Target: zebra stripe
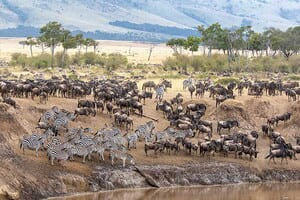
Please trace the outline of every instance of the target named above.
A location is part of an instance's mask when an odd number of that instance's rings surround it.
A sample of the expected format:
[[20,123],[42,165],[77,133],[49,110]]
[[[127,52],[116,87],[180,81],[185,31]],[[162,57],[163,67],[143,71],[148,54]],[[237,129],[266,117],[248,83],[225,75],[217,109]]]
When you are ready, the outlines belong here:
[[156,99],[160,99],[161,100],[162,99],[164,95],[165,87],[164,85],[160,85],[162,86],[158,86],[156,89]]

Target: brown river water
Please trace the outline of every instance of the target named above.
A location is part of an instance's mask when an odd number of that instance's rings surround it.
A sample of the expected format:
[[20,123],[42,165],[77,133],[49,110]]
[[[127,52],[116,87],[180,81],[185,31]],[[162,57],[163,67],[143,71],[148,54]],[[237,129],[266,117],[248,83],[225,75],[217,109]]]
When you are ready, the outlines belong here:
[[179,187],[173,188],[151,189],[122,190],[95,193],[81,194],[76,195],[67,197],[55,198],[51,199],[64,200],[195,200],[263,200],[300,200],[300,183],[271,183],[269,184],[250,184],[232,185],[226,186],[192,187]]

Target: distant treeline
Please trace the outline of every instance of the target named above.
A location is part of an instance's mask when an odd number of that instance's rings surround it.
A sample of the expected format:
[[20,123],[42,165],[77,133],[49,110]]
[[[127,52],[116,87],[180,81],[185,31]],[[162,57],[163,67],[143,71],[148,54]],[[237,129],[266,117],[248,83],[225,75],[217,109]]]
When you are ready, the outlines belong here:
[[[80,33],[85,37],[91,38],[97,40],[112,40],[133,41],[139,41],[160,42],[164,42],[169,38],[165,37],[159,37],[155,35],[148,33],[137,33],[129,32],[122,34],[124,33],[111,33],[99,31],[91,32],[86,32],[78,30],[74,30],[76,31],[72,31],[72,34],[78,34]],[[0,30],[0,37],[26,37],[29,35],[33,37],[38,37],[40,34],[40,30],[39,28],[24,26],[19,26],[15,28],[1,29]]]
[[125,28],[135,30],[153,33],[158,33],[170,35],[175,36],[181,36],[185,37],[190,36],[198,36],[200,35],[198,31],[195,29],[196,30],[190,29],[185,29],[176,27],[166,26],[161,26],[161,25],[145,23],[141,24],[132,23],[127,21],[116,21],[108,23],[111,25]]

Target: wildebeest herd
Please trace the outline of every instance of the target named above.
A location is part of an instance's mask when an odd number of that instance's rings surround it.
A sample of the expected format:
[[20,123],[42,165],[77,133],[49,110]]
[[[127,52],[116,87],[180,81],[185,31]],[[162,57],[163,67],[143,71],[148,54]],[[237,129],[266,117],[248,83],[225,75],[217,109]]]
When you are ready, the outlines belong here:
[[[183,151],[188,155],[195,154],[211,156],[217,154],[224,156],[231,154],[236,158],[247,154],[250,160],[258,156],[257,142],[260,134],[254,130],[242,130],[239,121],[234,118],[216,122],[203,119],[207,111],[207,105],[200,103],[192,103],[185,105],[183,94],[179,93],[169,100],[164,98],[164,94],[172,85],[171,81],[163,80],[158,84],[151,81],[145,82],[142,86],[142,90],[139,90],[136,81],[111,79],[103,80],[94,80],[87,82],[77,80],[59,79],[53,78],[49,80],[28,80],[24,81],[6,80],[0,80],[0,92],[4,103],[20,109],[13,98],[32,98],[39,97],[41,104],[46,104],[49,98],[55,97],[66,98],[78,98],[77,108],[72,112],[54,106],[40,117],[36,127],[44,132],[27,135],[20,139],[20,148],[35,150],[37,155],[39,150],[45,150],[52,165],[55,160],[74,160],[74,156],[81,157],[86,162],[86,157],[91,158],[98,154],[100,160],[104,160],[104,152],[109,152],[112,165],[115,158],[122,160],[124,167],[126,159],[130,164],[135,164],[135,159],[129,153],[130,149],[137,148],[137,142],[144,142],[144,151],[147,156],[151,150],[156,155],[164,152],[171,155]],[[197,99],[203,97],[207,91],[210,98],[216,99],[216,107],[226,100],[235,98],[234,90],[238,90],[238,95],[242,95],[244,89],[248,89],[248,95],[259,97],[264,94],[272,96],[282,95],[284,91],[289,100],[296,100],[300,93],[297,82],[284,83],[280,81],[251,81],[243,78],[239,83],[231,82],[225,87],[219,84],[215,84],[209,79],[197,81],[190,78],[183,81],[183,88],[188,90],[192,99],[195,91]],[[270,159],[279,158],[285,159],[289,157],[296,159],[296,154],[300,152],[300,137],[295,145],[286,142],[285,138],[279,133],[274,131],[280,121],[286,122],[291,119],[292,113],[288,112],[268,119],[265,125],[261,126],[262,136],[269,137],[272,142],[269,153],[266,157]],[[155,119],[139,126],[134,130],[134,115],[151,118],[144,113],[143,107],[146,103],[147,98],[152,99],[154,96],[156,100],[156,111],[162,114],[165,119],[169,121],[169,126],[162,131],[155,131]],[[69,121],[76,121],[80,115],[96,117],[99,112],[109,115],[112,123],[99,130],[94,131],[89,128],[74,128],[69,126]],[[217,134],[213,134],[215,129]]]

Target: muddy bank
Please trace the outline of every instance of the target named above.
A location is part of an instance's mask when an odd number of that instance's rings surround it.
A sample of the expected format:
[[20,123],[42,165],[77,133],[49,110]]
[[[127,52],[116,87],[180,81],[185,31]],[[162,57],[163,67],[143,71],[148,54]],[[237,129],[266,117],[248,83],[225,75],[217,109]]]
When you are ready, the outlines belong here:
[[287,182],[300,181],[300,170],[274,169],[266,169],[262,171],[259,171],[245,167],[241,165],[232,163],[225,163],[212,161],[210,162],[195,164],[189,164],[181,166],[159,165],[152,166],[146,165],[131,167],[127,169],[115,168],[114,169],[108,168],[102,168],[100,167],[94,170],[92,176],[89,180],[92,191],[106,190],[124,188],[151,187],[189,186],[200,185],[220,185],[227,184],[250,183],[258,183],[270,181]]
[[[90,176],[79,175],[73,173],[53,171],[51,177],[47,177],[37,174],[27,174],[16,178],[16,186],[14,183],[4,184],[0,187],[0,198],[9,199],[38,199],[47,197],[65,195],[80,192],[95,192],[99,191],[126,188],[164,187],[177,186],[212,185],[221,184],[219,185],[245,183],[258,183],[271,181],[284,182],[300,181],[300,170],[274,169],[267,169],[260,171],[248,168],[238,164],[230,163],[225,163],[213,161],[205,163],[189,164],[181,166],[161,165],[150,166],[148,165],[141,165],[133,167],[125,168],[105,166],[96,166]],[[38,175],[41,178],[37,180]],[[35,182],[31,179],[36,179]]]

